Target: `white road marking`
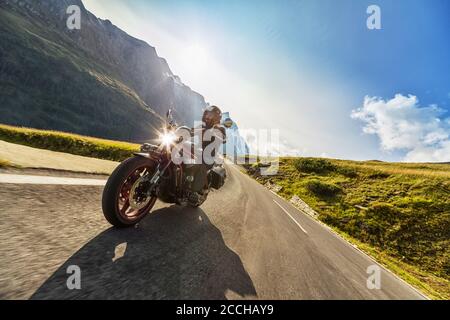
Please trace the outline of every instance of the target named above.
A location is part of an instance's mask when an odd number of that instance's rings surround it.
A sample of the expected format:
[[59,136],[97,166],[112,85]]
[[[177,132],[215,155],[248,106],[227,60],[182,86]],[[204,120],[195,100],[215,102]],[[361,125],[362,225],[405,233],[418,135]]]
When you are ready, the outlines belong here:
[[[366,258],[380,266],[384,271],[388,273],[420,295],[427,300],[431,300],[430,298],[410,284],[404,280],[399,276],[390,270],[385,266],[377,261],[372,257],[368,254],[363,251],[353,244],[346,239],[336,231],[318,219],[311,216],[300,209],[296,207],[292,204],[290,204],[291,207],[298,211],[309,219],[317,224],[329,232],[338,239],[358,252]],[[251,180],[255,183],[261,186],[263,186],[248,175],[242,172],[236,168],[236,165],[232,164],[230,166],[245,177]],[[268,191],[280,198],[281,200],[286,201],[286,199],[284,199],[278,194],[267,188],[264,188]],[[293,217],[289,215],[291,218]],[[275,200],[272,201],[276,202]]]
[[293,217],[285,208],[280,205],[282,204],[279,204],[276,200],[272,199],[274,203],[275,203],[290,217],[297,225],[305,234],[308,234],[308,232],[301,226],[297,220],[293,218]]
[[73,178],[61,177],[37,176],[29,175],[4,174],[0,174],[0,183],[9,184],[24,184],[47,185],[69,185],[92,186],[104,186],[107,180],[93,179]]

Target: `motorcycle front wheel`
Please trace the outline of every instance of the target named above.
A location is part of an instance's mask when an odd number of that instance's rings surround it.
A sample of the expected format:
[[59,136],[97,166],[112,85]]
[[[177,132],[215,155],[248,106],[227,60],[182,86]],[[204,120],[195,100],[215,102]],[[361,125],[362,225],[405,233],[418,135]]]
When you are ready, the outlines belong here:
[[143,219],[150,211],[153,207],[157,199],[157,196],[147,196],[146,192],[147,188],[144,176],[154,174],[156,167],[155,163],[147,158],[135,156],[124,161],[113,172],[107,182],[104,189],[102,199],[102,205],[103,213],[107,221],[117,228],[124,228],[133,226]]

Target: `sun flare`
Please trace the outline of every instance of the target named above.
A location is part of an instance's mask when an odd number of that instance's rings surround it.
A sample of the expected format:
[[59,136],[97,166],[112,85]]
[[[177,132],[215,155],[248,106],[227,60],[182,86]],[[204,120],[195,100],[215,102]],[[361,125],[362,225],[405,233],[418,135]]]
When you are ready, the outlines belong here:
[[187,47],[185,51],[181,53],[183,56],[183,60],[187,67],[193,69],[197,72],[202,72],[206,70],[208,65],[208,61],[210,60],[210,56],[208,51],[206,47],[200,44],[196,43],[191,45]]

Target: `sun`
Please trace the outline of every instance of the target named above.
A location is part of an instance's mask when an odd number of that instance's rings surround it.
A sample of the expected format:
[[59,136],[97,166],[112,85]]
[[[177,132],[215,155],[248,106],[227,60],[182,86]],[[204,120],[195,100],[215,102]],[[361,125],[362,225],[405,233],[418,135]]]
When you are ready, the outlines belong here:
[[208,62],[210,58],[209,53],[206,47],[200,44],[196,43],[187,47],[185,51],[181,53],[184,58],[184,62],[189,69],[193,69],[197,72],[202,72],[208,69]]

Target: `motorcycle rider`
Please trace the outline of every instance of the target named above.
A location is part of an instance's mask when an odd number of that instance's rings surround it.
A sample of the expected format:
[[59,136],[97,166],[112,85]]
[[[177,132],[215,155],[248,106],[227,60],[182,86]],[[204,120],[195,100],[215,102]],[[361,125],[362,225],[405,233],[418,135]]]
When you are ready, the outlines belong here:
[[[216,155],[216,149],[208,150],[207,148],[210,144],[215,143],[218,138],[218,142],[224,144],[226,141],[226,132],[225,128],[221,123],[222,113],[219,107],[214,105],[206,108],[203,113],[201,126],[193,129],[193,133],[197,130],[201,129],[202,147],[203,151],[202,158],[202,163],[197,165],[192,166],[187,170],[187,174],[193,177],[194,182],[191,186],[192,191],[201,192],[208,183],[207,172],[213,167],[213,163],[205,163],[206,156],[215,159]],[[205,154],[206,150],[210,151],[212,154]]]
[[[224,126],[220,124],[222,116],[222,113],[219,107],[214,105],[208,107],[205,109],[202,117],[203,133],[210,129],[217,130],[212,138],[217,139],[221,139],[224,144],[226,141],[226,131]],[[203,150],[210,143],[215,140],[205,141],[207,139],[202,139],[203,143],[202,144]],[[216,155],[211,155],[214,156]]]

